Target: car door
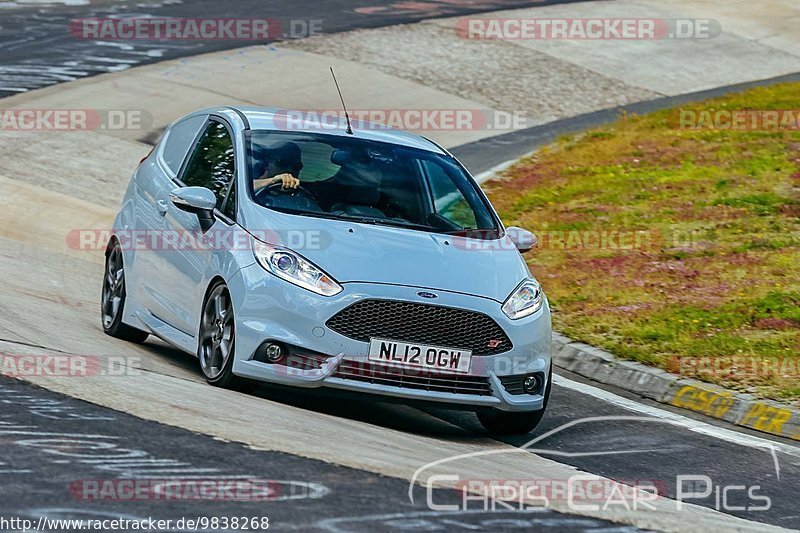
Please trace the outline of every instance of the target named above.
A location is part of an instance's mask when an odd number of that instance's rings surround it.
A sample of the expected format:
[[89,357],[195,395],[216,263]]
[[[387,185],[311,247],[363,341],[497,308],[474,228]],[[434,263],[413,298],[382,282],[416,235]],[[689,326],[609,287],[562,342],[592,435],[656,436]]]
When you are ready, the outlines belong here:
[[[201,298],[207,280],[215,269],[214,254],[219,252],[216,248],[218,240],[217,236],[233,223],[221,211],[230,211],[224,206],[235,177],[235,161],[233,137],[230,127],[220,118],[210,117],[189,152],[176,179],[159,191],[155,202],[160,219],[160,245],[151,258],[152,262],[146,276],[150,300],[150,311],[155,317],[187,335],[194,337]],[[180,209],[171,201],[170,192],[180,186],[197,186],[209,188],[217,196],[216,219],[213,227],[204,233],[196,215]]]
[[141,302],[153,315],[160,306],[156,304],[163,297],[154,291],[150,284],[154,278],[148,274],[156,263],[155,256],[161,252],[163,231],[164,199],[174,188],[178,187],[178,176],[187,156],[192,150],[196,140],[208,121],[208,114],[188,116],[176,122],[167,130],[157,147],[153,164],[139,171],[137,178],[137,188],[136,223],[135,232],[137,256],[135,269],[142,288],[137,291],[137,301]]

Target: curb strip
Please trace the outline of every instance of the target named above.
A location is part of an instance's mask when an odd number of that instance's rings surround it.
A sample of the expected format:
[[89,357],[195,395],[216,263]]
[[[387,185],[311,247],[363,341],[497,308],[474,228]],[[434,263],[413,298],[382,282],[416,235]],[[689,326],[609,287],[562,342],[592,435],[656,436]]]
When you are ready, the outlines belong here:
[[761,400],[749,394],[733,391],[697,380],[684,377],[636,362],[618,359],[610,353],[595,347],[572,340],[554,331],[552,355],[555,366],[600,383],[614,386],[660,403],[686,409],[740,426],[800,442],[800,411],[784,404],[769,400]]

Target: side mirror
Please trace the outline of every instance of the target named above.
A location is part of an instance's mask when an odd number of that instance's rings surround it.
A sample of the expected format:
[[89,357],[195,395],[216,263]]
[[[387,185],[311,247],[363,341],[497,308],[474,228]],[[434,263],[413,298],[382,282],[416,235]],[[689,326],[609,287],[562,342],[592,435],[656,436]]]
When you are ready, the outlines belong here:
[[170,194],[171,200],[175,206],[184,211],[197,215],[199,221],[203,232],[208,231],[214,223],[215,218],[213,212],[215,208],[217,200],[216,196],[211,190],[204,187],[193,186],[191,187],[183,187],[172,190]]
[[507,227],[506,231],[509,238],[515,245],[519,251],[519,252],[524,253],[529,251],[537,244],[538,240],[536,236],[531,232],[518,227]]

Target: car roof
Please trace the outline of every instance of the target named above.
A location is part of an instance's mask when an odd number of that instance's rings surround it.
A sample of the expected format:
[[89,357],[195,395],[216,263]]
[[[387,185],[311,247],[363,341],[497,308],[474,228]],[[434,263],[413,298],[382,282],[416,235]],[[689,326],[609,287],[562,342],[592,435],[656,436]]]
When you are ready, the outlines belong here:
[[346,133],[346,122],[343,115],[330,116],[328,110],[320,123],[319,115],[322,111],[304,111],[285,108],[246,106],[228,106],[203,109],[190,114],[218,114],[232,118],[231,114],[246,119],[251,130],[283,131],[321,134],[335,136],[342,136],[388,143],[425,150],[442,154],[446,152],[437,144],[423,136],[371,122],[358,120],[351,120],[353,135]]

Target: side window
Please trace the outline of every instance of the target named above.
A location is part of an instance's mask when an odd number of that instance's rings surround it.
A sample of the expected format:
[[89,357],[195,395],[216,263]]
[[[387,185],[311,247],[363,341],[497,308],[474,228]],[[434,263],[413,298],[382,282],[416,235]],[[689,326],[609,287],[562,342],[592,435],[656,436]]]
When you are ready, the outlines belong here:
[[462,194],[442,167],[435,162],[426,160],[422,163],[428,178],[433,197],[434,209],[440,215],[464,228],[477,228],[474,211],[469,205]]
[[164,141],[164,146],[162,150],[162,157],[167,166],[172,172],[173,176],[177,176],[185,158],[199,132],[207,120],[207,116],[202,115],[188,118],[173,125]]
[[233,181],[234,175],[234,150],[232,138],[226,127],[222,123],[211,121],[201,136],[191,156],[182,176],[182,181],[188,186],[198,186],[205,187],[213,191],[217,197],[217,209],[221,209],[227,193],[227,185]]

